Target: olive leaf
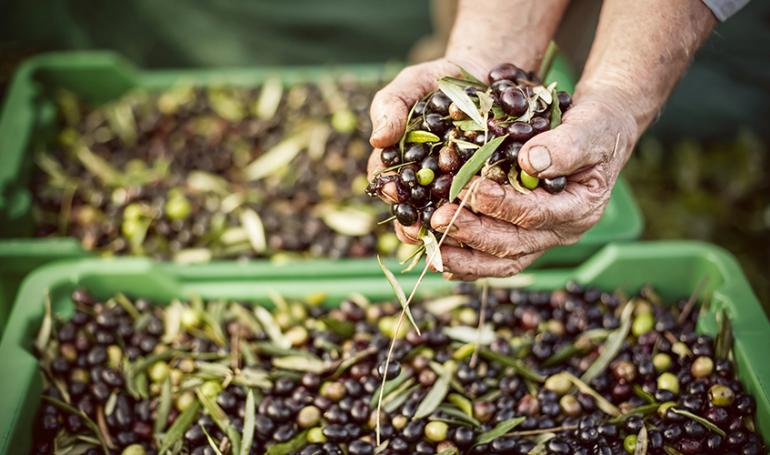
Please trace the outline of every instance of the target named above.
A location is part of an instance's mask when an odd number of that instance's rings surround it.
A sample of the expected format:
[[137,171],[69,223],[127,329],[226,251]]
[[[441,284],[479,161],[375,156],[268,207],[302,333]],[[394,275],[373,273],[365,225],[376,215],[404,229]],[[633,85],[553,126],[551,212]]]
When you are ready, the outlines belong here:
[[581,377],[582,381],[589,382],[602,373],[617,355],[621,349],[631,327],[631,318],[635,304],[630,300],[624,308],[621,314],[621,323],[620,327],[612,332],[607,338],[601,349],[601,353]]
[[484,124],[483,116],[473,101],[462,86],[452,81],[445,78],[443,78],[438,81],[438,86],[439,90],[452,100],[453,103],[471,119],[480,125]]
[[272,360],[272,363],[274,367],[287,370],[296,371],[307,372],[319,374],[325,372],[328,366],[325,362],[319,359],[314,359],[304,356],[286,356],[284,357],[277,357]]
[[538,71],[538,78],[544,82],[549,73],[554,60],[559,51],[559,48],[553,40],[550,40],[541,63],[540,67]]
[[507,137],[507,135],[502,135],[491,140],[478,149],[473,155],[458,171],[450,187],[449,200],[453,201],[459,194],[466,185],[479,171],[487,160],[495,151]]
[[[486,92],[479,92],[476,94],[479,101],[479,110],[486,121],[488,115],[494,104],[493,98]],[[487,125],[485,120],[482,125]]]
[[440,249],[438,246],[438,241],[431,230],[426,230],[425,234],[420,237],[425,247],[426,259],[433,268],[438,272],[443,272],[444,270],[443,261]]
[[85,413],[81,410],[71,405],[60,400],[43,394],[42,399],[50,403],[60,410],[64,412],[76,415],[82,419],[84,423],[94,434],[97,437],[105,455],[109,454],[109,449],[114,448],[112,443],[101,430],[99,426]]
[[104,185],[112,187],[118,187],[124,184],[124,179],[123,174],[116,169],[107,161],[93,152],[86,145],[79,143],[76,147],[76,156],[81,163],[88,171],[99,179]]
[[277,77],[271,77],[262,82],[262,87],[255,109],[255,115],[261,120],[269,120],[273,118],[280,104],[283,91],[283,85],[281,80]]
[[560,125],[562,120],[562,114],[559,102],[554,88],[554,90],[552,94],[553,98],[553,102],[551,103],[550,118],[550,129],[553,129]]
[[529,368],[519,359],[511,357],[486,349],[481,349],[480,352],[481,356],[498,363],[513,368],[516,373],[526,379],[539,383],[543,383],[546,379],[544,377],[535,371]]
[[258,305],[254,307],[253,313],[264,330],[275,345],[281,348],[288,349],[291,345],[290,341],[284,336],[272,315],[268,310]]
[[156,434],[160,434],[165,427],[171,410],[172,400],[172,391],[170,378],[167,377],[163,383],[162,387],[154,425],[154,430]]
[[454,405],[468,416],[473,418],[473,406],[470,400],[463,396],[457,393],[452,393],[448,395],[448,401]]
[[426,417],[433,413],[441,404],[449,391],[450,382],[456,370],[456,363],[453,361],[448,361],[443,364],[441,373],[433,385],[431,389],[420,403],[413,418],[415,420],[421,419]]
[[273,386],[270,380],[269,380],[266,372],[252,367],[247,367],[239,370],[235,375],[233,379],[233,383],[247,387],[258,387],[264,389],[269,389]]
[[454,143],[458,146],[457,147],[461,149],[472,150],[479,149],[480,145],[466,141],[457,139],[453,139],[450,141]]
[[447,335],[451,339],[465,343],[471,343],[483,345],[489,345],[494,341],[496,336],[493,328],[491,324],[486,324],[482,327],[458,326],[452,326],[443,328],[443,333]]
[[481,422],[480,422],[471,415],[473,414],[468,414],[461,410],[455,407],[450,406],[446,404],[443,404],[437,408],[437,411],[446,414],[451,417],[461,422],[477,428],[481,426]]
[[387,414],[394,412],[402,406],[413,392],[421,388],[421,384],[414,384],[414,380],[411,379],[403,384],[402,387],[396,390],[383,400],[383,404],[382,408]]
[[345,206],[324,211],[321,217],[324,222],[329,228],[338,233],[343,235],[357,237],[369,234],[374,228],[376,221],[376,216],[372,212],[361,207]]
[[[411,373],[406,369],[402,369],[400,373],[397,377],[387,381],[384,386],[383,392],[383,396],[386,396],[406,382],[407,380],[411,378]],[[370,400],[370,408],[374,408],[376,405],[378,400],[377,398],[380,392],[380,386],[373,394]]]
[[339,378],[346,371],[353,366],[357,364],[362,360],[376,353],[378,349],[371,347],[360,351],[341,361],[337,367],[335,368],[334,372],[330,377],[331,380],[335,380]]
[[459,128],[463,131],[486,131],[483,125],[473,120],[467,119],[461,120],[453,121],[453,125],[458,128]]
[[569,343],[558,350],[544,361],[543,364],[544,367],[549,367],[560,364],[568,360],[574,356],[580,354],[584,353],[587,349],[577,346],[573,343]]
[[678,414],[693,420],[702,425],[711,431],[723,437],[726,437],[726,433],[722,429],[706,418],[705,418],[686,410],[677,408],[671,408],[671,411],[676,414]]
[[164,332],[162,339],[163,343],[172,343],[179,335],[181,328],[181,324],[182,314],[185,310],[182,304],[178,300],[174,300],[171,304],[167,306],[163,314]]
[[422,130],[413,130],[406,133],[405,140],[406,143],[428,143],[439,142],[440,140],[439,136],[431,132]]
[[213,450],[215,455],[223,455],[218,446],[214,440],[204,426],[199,423],[199,425],[203,432],[211,449]]
[[421,333],[419,328],[416,323],[410,309],[407,305],[407,299],[405,294],[397,279],[393,274],[383,263],[379,255],[377,257],[378,263],[386,278],[393,290],[402,308],[405,312],[407,317],[414,328],[418,335]]
[[301,150],[307,147],[309,134],[307,130],[290,135],[274,146],[244,168],[244,176],[250,181],[255,181],[273,174],[279,169],[288,164],[298,155]]
[[258,213],[252,209],[244,207],[240,212],[240,222],[248,235],[248,239],[255,253],[259,254],[264,252],[267,248],[267,244],[264,226]]
[[646,426],[647,425],[643,425],[639,432],[637,437],[637,441],[635,446],[633,455],[646,455],[647,453],[649,441],[648,436],[648,432]]
[[307,430],[300,433],[287,442],[274,445],[268,448],[264,455],[288,455],[298,453],[300,449],[307,444],[307,436],[308,432]]
[[241,448],[240,455],[248,455],[250,451],[253,439],[255,428],[256,405],[253,390],[249,389],[247,395],[244,410],[244,415],[243,430],[241,440]]
[[196,401],[178,415],[167,432],[164,434],[160,444],[160,448],[159,453],[164,453],[175,444],[182,439],[183,435],[196,419],[200,409],[200,404]]
[[237,432],[231,422],[228,416],[216,402],[214,399],[204,394],[200,387],[195,389],[196,396],[202,405],[217,425],[227,436],[230,440],[233,449],[232,453],[238,453],[240,448],[240,433]]
[[407,261],[410,261],[406,268],[401,270],[401,273],[407,273],[416,267],[419,263],[419,262],[426,250],[424,245],[419,245],[410,256],[408,256],[402,264]]
[[556,436],[554,432],[549,432],[538,435],[536,441],[536,445],[529,451],[527,455],[547,455],[548,451],[547,450],[546,445],[548,441]]
[[630,417],[634,415],[640,415],[645,416],[652,413],[656,412],[660,405],[658,402],[639,406],[628,411],[620,415],[609,420],[608,423],[615,424],[621,423]]
[[41,326],[35,341],[35,348],[40,353],[44,353],[50,340],[53,326],[52,309],[50,291],[46,288],[44,306],[45,304],[45,312]]
[[596,402],[598,408],[610,415],[616,417],[621,415],[621,411],[613,404],[583,381],[570,373],[565,371],[561,374],[564,374],[580,392],[590,395]]
[[455,294],[426,301],[423,304],[423,308],[432,314],[437,316],[444,315],[461,306],[470,303],[471,299],[469,295]]
[[732,331],[731,322],[725,309],[722,309],[717,315],[718,331],[715,342],[715,357],[722,360],[727,359],[732,348]]
[[515,417],[510,419],[502,421],[490,430],[480,434],[476,440],[474,445],[478,445],[487,444],[511,431],[524,421],[526,417]]

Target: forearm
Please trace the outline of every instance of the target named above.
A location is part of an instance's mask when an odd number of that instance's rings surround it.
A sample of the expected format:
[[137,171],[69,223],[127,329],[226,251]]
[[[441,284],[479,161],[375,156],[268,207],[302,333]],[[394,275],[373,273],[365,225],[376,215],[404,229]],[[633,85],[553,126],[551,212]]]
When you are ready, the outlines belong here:
[[703,44],[716,23],[714,16],[701,0],[646,0],[642,1],[604,0],[596,35],[587,64],[575,95],[576,100],[585,99],[601,100],[619,105],[628,116],[636,140],[656,117],[674,86],[684,73],[698,48]]
[[526,70],[537,70],[544,53],[557,28],[569,0],[506,0],[461,0],[456,21],[447,46],[446,59],[462,65],[478,76],[485,75],[490,68],[498,63],[511,62]]

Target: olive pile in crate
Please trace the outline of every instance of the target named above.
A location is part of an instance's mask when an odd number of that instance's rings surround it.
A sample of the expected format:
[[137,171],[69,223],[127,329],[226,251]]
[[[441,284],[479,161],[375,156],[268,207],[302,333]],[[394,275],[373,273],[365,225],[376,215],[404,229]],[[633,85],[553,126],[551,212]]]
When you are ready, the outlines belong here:
[[434,211],[445,202],[454,200],[461,189],[477,174],[503,185],[510,185],[524,193],[540,187],[551,193],[558,193],[565,188],[568,179],[564,176],[541,180],[526,173],[518,164],[519,151],[528,140],[557,126],[561,121],[561,115],[571,106],[571,97],[567,92],[557,91],[555,82],[545,87],[534,73],[528,73],[507,62],[492,69],[488,74],[489,86],[468,76],[463,79],[446,77],[439,80],[438,89],[416,103],[410,111],[404,136],[398,144],[382,149],[380,157],[384,168],[369,185],[368,194],[381,197],[381,192],[388,183],[393,183],[391,213],[404,227],[420,222],[427,227]]
[[[399,305],[393,302],[373,303],[358,295],[329,310],[321,294],[299,302],[274,296],[275,311],[233,302],[174,302],[164,307],[122,295],[100,302],[81,289],[74,293],[75,312],[70,319],[44,323],[37,342],[45,385],[33,432],[33,453],[42,454],[77,446],[90,452],[135,455],[156,453],[227,454],[580,454],[765,454],[765,446],[754,428],[755,400],[742,389],[730,360],[731,336],[725,322],[716,338],[694,333],[698,309],[684,302],[665,305],[650,287],[629,298],[569,282],[565,289],[550,292],[497,288],[481,291],[469,284],[460,285],[454,294],[416,303],[411,310],[421,334],[407,324],[397,325]],[[393,337],[396,341],[386,372],[387,351]],[[387,381],[379,399],[383,375]],[[482,306],[487,316],[479,322]]]
[[285,87],[278,80],[269,80],[255,88],[178,86],[164,91],[133,92],[102,106],[90,107],[70,93],[58,93],[58,135],[36,157],[37,171],[33,177],[34,212],[38,236],[75,236],[86,249],[109,254],[138,254],[190,263],[215,258],[243,258],[295,254],[318,257],[357,257],[391,253],[398,244],[392,234],[376,223],[387,214],[362,194],[367,184],[365,172],[371,126],[368,114],[369,101],[379,85],[347,77]]

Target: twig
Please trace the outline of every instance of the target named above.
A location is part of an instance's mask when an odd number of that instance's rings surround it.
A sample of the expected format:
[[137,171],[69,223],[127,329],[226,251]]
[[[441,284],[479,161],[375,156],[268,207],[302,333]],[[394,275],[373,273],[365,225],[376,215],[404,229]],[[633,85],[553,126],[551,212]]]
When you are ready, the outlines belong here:
[[679,316],[677,320],[678,325],[683,324],[687,319],[705,286],[709,280],[707,276],[704,276],[697,285],[694,290]]

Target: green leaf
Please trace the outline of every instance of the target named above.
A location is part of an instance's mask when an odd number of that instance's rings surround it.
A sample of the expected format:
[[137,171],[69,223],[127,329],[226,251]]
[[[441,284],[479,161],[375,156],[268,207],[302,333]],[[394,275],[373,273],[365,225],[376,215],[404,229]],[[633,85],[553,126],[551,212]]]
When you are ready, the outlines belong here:
[[418,420],[426,417],[433,413],[441,404],[449,391],[450,382],[456,369],[456,363],[453,361],[448,361],[442,365],[442,372],[431,388],[419,405],[414,415],[413,419]]
[[395,390],[387,397],[383,399],[382,410],[387,414],[394,412],[402,406],[413,392],[421,388],[421,384],[414,384],[414,380],[410,379],[399,388]]
[[252,181],[259,180],[274,173],[281,168],[289,164],[293,159],[303,149],[308,146],[308,140],[310,135],[308,131],[303,131],[287,137],[257,158],[244,169],[244,174],[247,180]]
[[451,80],[443,78],[438,81],[438,88],[441,91],[451,99],[454,104],[470,118],[480,125],[484,125],[483,115],[470,97],[465,91],[463,86]]
[[214,440],[205,428],[204,426],[199,424],[199,425],[207,439],[207,441],[209,445],[212,449],[214,451],[215,455],[222,455],[222,452],[220,451],[218,446]]
[[621,423],[631,416],[636,415],[646,416],[657,411],[660,405],[659,403],[649,403],[651,404],[642,405],[638,407],[632,409],[618,416],[613,418],[608,421],[609,423],[616,424]]
[[422,130],[412,130],[407,133],[405,137],[405,142],[410,143],[430,143],[439,142],[440,140],[439,136],[431,132]]
[[565,374],[566,376],[580,392],[587,394],[593,397],[596,402],[598,407],[604,412],[612,416],[616,417],[621,415],[621,411],[613,404],[583,381],[570,373],[566,371],[560,374]]
[[346,371],[354,365],[358,363],[362,360],[376,353],[378,349],[371,347],[364,350],[360,351],[349,357],[341,361],[330,378],[331,380],[335,380],[338,378]]
[[423,302],[423,308],[432,314],[437,316],[444,315],[461,306],[470,303],[471,299],[468,295],[453,294],[448,296],[438,298]]
[[181,440],[184,434],[189,428],[197,417],[200,409],[200,404],[196,401],[182,412],[174,421],[169,430],[164,434],[160,444],[160,448],[159,453],[164,453],[180,440]]
[[479,445],[486,444],[506,434],[511,431],[525,420],[525,417],[515,417],[499,423],[492,429],[479,435],[474,445]]
[[305,356],[285,356],[283,357],[277,357],[272,360],[272,363],[274,367],[287,370],[296,371],[307,372],[319,374],[325,372],[328,366],[325,362],[319,359],[314,360]]
[[471,415],[469,415],[457,408],[450,406],[446,404],[441,404],[437,409],[437,411],[444,413],[458,420],[474,427],[480,427],[481,423]]
[[207,412],[218,426],[229,438],[233,448],[233,453],[238,453],[240,448],[240,435],[233,427],[228,416],[216,402],[214,399],[206,395],[202,392],[201,388],[197,388],[195,391],[197,397]]
[[346,206],[331,208],[322,212],[321,217],[324,223],[332,230],[340,234],[348,236],[363,236],[369,234],[373,229],[376,223],[376,216],[371,211],[365,210],[361,207]]
[[448,395],[448,401],[454,405],[468,416],[473,418],[473,407],[471,401],[465,397],[457,393],[452,393]]
[[327,326],[327,327],[331,332],[345,339],[350,338],[355,332],[355,324],[350,321],[342,320],[330,316],[326,316],[319,319]]
[[170,378],[167,377],[163,383],[162,387],[154,425],[154,430],[156,434],[162,433],[162,432],[166,425],[170,413],[172,402],[172,391]]
[[253,390],[249,389],[247,394],[244,411],[244,416],[243,431],[241,439],[241,448],[240,455],[248,455],[250,451],[253,439],[255,428],[256,405]]
[[548,45],[543,58],[538,72],[538,76],[541,81],[545,81],[545,80],[549,73],[554,60],[559,51],[559,49],[555,42],[551,40]]
[[386,278],[393,290],[399,302],[409,321],[415,329],[416,333],[420,335],[420,330],[415,321],[410,309],[406,304],[407,302],[407,298],[397,279],[393,274],[383,263],[379,255],[377,257],[378,263]]
[[458,171],[454,179],[450,188],[449,201],[455,200],[461,191],[479,171],[487,160],[503,142],[507,137],[507,135],[502,135],[491,140],[478,149],[473,155]]
[[732,337],[733,339],[731,323],[726,311],[723,308],[717,315],[718,331],[715,342],[715,357],[722,360],[727,359],[732,348]]
[[586,350],[583,348],[577,347],[573,342],[564,346],[558,350],[543,362],[543,367],[549,367],[560,364],[578,354],[582,354]]
[[626,304],[621,315],[621,326],[610,334],[603,345],[600,354],[592,364],[581,377],[582,381],[589,382],[601,374],[620,351],[631,327],[631,318],[635,304],[630,302]]
[[481,327],[461,326],[454,326],[444,327],[443,332],[445,334],[451,339],[465,343],[470,343],[484,345],[489,345],[494,341],[496,336],[493,328],[491,324],[486,324]]
[[438,241],[432,231],[426,230],[426,234],[421,236],[421,239],[425,247],[426,259],[433,267],[438,272],[443,272],[444,270],[443,262],[439,246],[438,245]]
[[90,417],[81,410],[72,406],[71,405],[60,400],[43,394],[42,399],[49,402],[60,410],[65,412],[79,416],[87,427],[92,431],[99,441],[105,454],[109,453],[108,448],[114,448],[108,442],[97,423],[93,421]]
[[[400,374],[397,377],[386,382],[384,387],[383,396],[386,396],[396,389],[408,380],[411,376],[407,369],[402,369]],[[379,395],[379,387],[373,394],[370,400],[370,408],[374,409],[376,407]]]
[[255,316],[265,332],[267,333],[269,337],[275,345],[281,348],[288,349],[291,345],[290,341],[283,335],[277,323],[270,312],[262,306],[255,306],[253,311]]
[[307,444],[307,435],[308,431],[307,430],[300,433],[290,440],[284,443],[274,445],[268,448],[264,455],[288,455],[296,453]]
[[545,379],[542,375],[529,368],[519,359],[503,355],[488,349],[481,349],[480,353],[483,357],[506,366],[513,368],[516,373],[526,379],[539,383],[543,383]]
[[719,427],[709,420],[703,417],[697,415],[689,411],[683,409],[675,408],[671,408],[672,412],[683,416],[691,419],[697,422],[705,427],[711,431],[723,437],[726,437],[726,433]]
[[664,445],[663,449],[666,454],[667,455],[683,455],[681,452],[674,448],[668,445]]
[[53,325],[51,301],[49,290],[46,290],[45,295],[45,312],[41,326],[36,338],[35,345],[36,350],[40,353],[44,353],[49,342],[52,331]]
[[453,125],[458,128],[459,128],[463,131],[486,131],[483,125],[473,120],[469,119],[464,119],[466,120],[461,120],[453,121]]

